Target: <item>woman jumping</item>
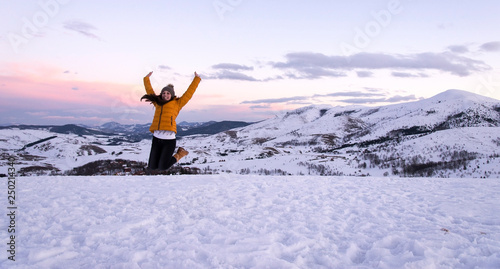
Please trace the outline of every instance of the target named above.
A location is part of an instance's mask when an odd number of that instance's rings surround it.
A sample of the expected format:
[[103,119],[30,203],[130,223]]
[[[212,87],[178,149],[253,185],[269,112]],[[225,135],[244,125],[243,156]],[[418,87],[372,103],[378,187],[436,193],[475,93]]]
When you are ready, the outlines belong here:
[[153,134],[152,144],[148,163],[147,172],[161,171],[165,171],[189,153],[180,146],[177,153],[173,154],[176,146],[176,135],[177,131],[176,122],[176,118],[180,111],[188,102],[192,97],[198,86],[201,80],[200,76],[195,72],[195,76],[192,82],[184,94],[180,97],[176,97],[173,84],[169,84],[161,90],[160,95],[156,95],[150,83],[150,77],[153,72],[151,72],[144,77],[144,82],[146,93],[141,99],[145,99],[153,104],[155,108],[154,118],[149,129]]

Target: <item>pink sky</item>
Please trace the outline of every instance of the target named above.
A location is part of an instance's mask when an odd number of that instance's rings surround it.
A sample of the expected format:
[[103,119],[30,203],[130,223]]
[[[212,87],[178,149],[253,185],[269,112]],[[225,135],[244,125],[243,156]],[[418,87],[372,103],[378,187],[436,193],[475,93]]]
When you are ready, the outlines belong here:
[[[93,82],[71,79],[72,75],[50,68],[42,69],[43,73],[32,70],[15,71],[16,76],[0,76],[0,90],[3,95],[0,112],[4,115],[4,122],[16,124],[37,124],[41,121],[60,123],[78,122],[93,125],[100,124],[111,121],[119,121],[123,123],[147,123],[152,115],[153,107],[145,101],[140,102],[140,98],[145,92],[142,82],[142,77],[137,79],[137,84],[121,84],[109,82]],[[215,118],[252,121],[256,119],[255,115],[244,116],[248,113],[248,105],[224,105],[225,96],[219,93],[211,94],[199,90],[188,105],[189,109],[183,111],[186,121],[195,121],[198,114],[209,114]],[[183,94],[184,90],[176,87],[177,95]],[[24,119],[24,122],[16,122],[16,118]],[[158,84],[155,90],[159,92],[161,88]]]

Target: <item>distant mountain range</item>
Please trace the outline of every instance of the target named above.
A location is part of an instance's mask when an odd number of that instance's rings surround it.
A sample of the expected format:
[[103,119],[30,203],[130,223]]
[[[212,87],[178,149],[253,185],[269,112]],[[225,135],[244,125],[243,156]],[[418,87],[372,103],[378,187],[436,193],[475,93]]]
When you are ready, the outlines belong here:
[[[461,177],[500,177],[500,101],[464,91],[450,90],[430,98],[414,102],[378,107],[351,106],[343,107],[321,106],[310,106],[287,112],[280,113],[273,118],[256,123],[234,122],[179,123],[178,127],[180,140],[177,144],[186,148],[191,153],[182,160],[181,166],[204,173],[274,174],[287,175],[345,175]],[[19,160],[19,170],[25,174],[63,174],[69,171],[91,171],[90,167],[100,167],[95,173],[106,172],[104,161],[121,160],[113,163],[127,165],[129,161],[140,162],[133,167],[139,167],[147,161],[151,144],[151,135],[148,130],[150,124],[136,125],[123,125],[116,123],[107,123],[97,127],[72,125],[56,126],[20,126],[0,127],[0,152],[4,160],[13,153]],[[79,167],[86,169],[72,170]]]
[[[92,126],[70,124],[62,125],[19,125],[1,126],[0,130],[5,129],[36,130],[47,130],[51,132],[60,134],[91,135],[95,135],[114,136],[119,135],[128,142],[138,142],[144,139],[149,139],[152,135],[149,130],[150,124],[142,124],[126,125],[115,122],[109,122],[98,126],[90,127]],[[178,123],[178,129],[177,136],[180,137],[188,135],[201,134],[214,134],[234,128],[247,126],[252,123],[237,121],[223,121],[219,122],[213,121],[208,122],[194,123],[184,122]]]

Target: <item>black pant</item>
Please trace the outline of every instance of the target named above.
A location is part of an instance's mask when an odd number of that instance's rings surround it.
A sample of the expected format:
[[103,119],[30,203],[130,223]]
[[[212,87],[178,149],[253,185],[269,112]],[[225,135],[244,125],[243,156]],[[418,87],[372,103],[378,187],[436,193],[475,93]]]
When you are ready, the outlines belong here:
[[178,161],[173,156],[176,145],[176,139],[168,140],[160,139],[153,136],[152,145],[148,164],[148,168],[154,170],[158,169],[161,170],[165,170],[169,168]]

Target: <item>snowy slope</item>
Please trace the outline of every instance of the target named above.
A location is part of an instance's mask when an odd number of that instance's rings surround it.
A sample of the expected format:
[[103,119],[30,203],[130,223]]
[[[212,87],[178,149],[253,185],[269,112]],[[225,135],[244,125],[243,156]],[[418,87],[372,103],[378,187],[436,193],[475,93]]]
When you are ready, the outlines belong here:
[[[466,179],[321,177],[303,176],[269,177],[234,175],[192,176],[66,177],[23,177],[17,179],[17,197],[16,262],[7,260],[7,251],[0,252],[0,268],[266,268],[500,268],[500,180]],[[7,243],[7,229],[0,229],[1,242]],[[6,218],[6,208],[1,206],[0,213],[3,222]]]
[[[146,140],[136,143],[129,143],[125,142],[118,145],[114,145],[114,141],[121,138],[118,136],[100,136],[88,135],[82,136],[71,134],[58,134],[45,130],[31,130],[5,129],[0,131],[0,149],[2,149],[4,157],[8,155],[13,156],[17,159],[18,169],[32,165],[57,168],[57,170],[63,172],[96,160],[114,159],[118,158],[136,160],[147,160],[148,152],[150,145]],[[40,140],[54,136],[56,137],[45,142],[28,147],[23,150],[19,151],[28,144]],[[4,163],[7,158],[3,158]]]
[[[448,167],[425,169],[421,173],[427,175],[446,177],[500,177],[500,101],[458,90],[449,90],[431,98],[415,102],[379,107],[343,107],[311,106],[278,115],[274,118],[262,122],[209,137],[192,137],[182,142],[187,148],[196,149],[196,153],[187,157],[197,160],[194,164],[200,167],[207,167],[236,172],[241,169],[253,171],[264,169],[280,169],[292,174],[368,175],[404,174],[409,165],[431,166],[440,161],[447,162]],[[368,154],[376,154],[381,163],[375,164],[365,159],[371,158]]]

